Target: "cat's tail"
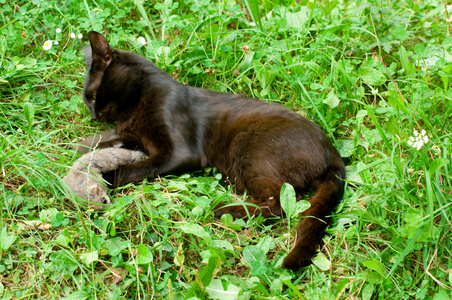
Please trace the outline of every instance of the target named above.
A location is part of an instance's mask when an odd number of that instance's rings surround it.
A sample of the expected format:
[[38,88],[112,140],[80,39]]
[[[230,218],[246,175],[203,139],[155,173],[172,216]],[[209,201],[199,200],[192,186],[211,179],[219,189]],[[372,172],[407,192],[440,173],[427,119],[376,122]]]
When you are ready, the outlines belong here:
[[297,235],[295,245],[293,249],[284,260],[282,266],[284,268],[295,270],[308,265],[311,263],[311,259],[314,255],[318,246],[321,242],[325,230],[328,224],[327,218],[333,211],[342,197],[344,191],[345,167],[341,159],[337,161],[336,166],[330,166],[324,180],[318,186],[314,195],[310,201],[311,207],[302,213],[302,218],[296,228]]

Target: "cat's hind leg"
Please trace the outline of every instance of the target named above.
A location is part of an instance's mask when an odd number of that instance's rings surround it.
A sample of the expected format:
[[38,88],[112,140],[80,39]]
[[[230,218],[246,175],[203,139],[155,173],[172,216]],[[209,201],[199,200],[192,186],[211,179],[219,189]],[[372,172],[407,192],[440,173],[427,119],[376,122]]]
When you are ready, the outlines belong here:
[[[277,217],[281,217],[280,194],[282,184],[274,179],[262,176],[253,178],[244,183],[248,194],[252,196],[252,200],[242,203],[224,207],[224,203],[217,206],[218,210],[215,211],[215,217],[220,217],[221,215],[229,213],[235,218],[242,218],[250,216],[257,216],[261,214],[264,218]],[[253,205],[246,205],[248,204],[255,204]]]

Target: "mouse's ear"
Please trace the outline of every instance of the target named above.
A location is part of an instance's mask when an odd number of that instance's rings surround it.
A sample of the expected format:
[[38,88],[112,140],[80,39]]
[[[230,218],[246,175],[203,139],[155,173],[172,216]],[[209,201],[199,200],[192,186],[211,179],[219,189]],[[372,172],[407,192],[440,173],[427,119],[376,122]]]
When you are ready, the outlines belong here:
[[89,186],[89,191],[90,195],[98,195],[102,192],[99,184],[93,184]]
[[[91,60],[95,65],[99,66],[103,66],[105,67],[109,65],[112,59],[112,55],[113,49],[108,43],[106,39],[103,35],[99,33],[91,30],[88,34],[88,38],[90,42],[91,46]],[[85,51],[85,58],[87,55]]]

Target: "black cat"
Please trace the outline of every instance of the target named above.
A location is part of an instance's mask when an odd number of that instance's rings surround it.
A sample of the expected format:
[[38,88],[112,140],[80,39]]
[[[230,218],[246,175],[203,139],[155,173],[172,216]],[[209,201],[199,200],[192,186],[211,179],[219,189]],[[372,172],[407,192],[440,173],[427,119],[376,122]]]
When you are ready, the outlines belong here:
[[[181,85],[144,57],[124,51],[112,48],[101,34],[92,31],[88,34],[91,45],[84,50],[89,67],[84,86],[84,100],[90,110],[92,119],[103,122],[116,122],[116,139],[100,143],[100,148],[121,144],[126,148],[139,149],[147,153],[148,159],[120,167],[111,179],[114,187],[166,175],[186,172],[210,166],[216,167],[235,187],[238,192],[246,192],[253,197],[250,202],[260,207],[247,206],[251,215],[282,216],[279,198],[281,186],[286,182],[294,186],[299,199],[301,193],[315,189],[315,194],[310,201],[311,207],[303,213],[303,217],[297,227],[296,245],[284,260],[283,268],[295,269],[309,264],[323,236],[328,217],[339,202],[344,190],[345,166],[338,152],[316,124],[282,106],[244,97],[240,95],[221,93]],[[247,217],[246,209],[242,206],[231,206],[215,210],[215,217],[229,212],[235,218]]]

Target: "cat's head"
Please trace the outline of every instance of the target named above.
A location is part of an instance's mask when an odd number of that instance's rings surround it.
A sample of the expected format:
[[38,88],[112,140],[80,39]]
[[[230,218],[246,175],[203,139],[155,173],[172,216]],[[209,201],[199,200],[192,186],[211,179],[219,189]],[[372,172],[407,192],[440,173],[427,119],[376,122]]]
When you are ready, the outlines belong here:
[[137,100],[139,89],[136,84],[139,84],[139,72],[135,66],[140,63],[136,55],[128,52],[115,49],[111,47],[104,36],[97,32],[91,31],[87,34],[91,45],[84,47],[85,59],[88,69],[84,85],[83,98],[90,111],[92,119],[98,121],[111,123],[116,121],[121,113],[128,109],[131,109]]

